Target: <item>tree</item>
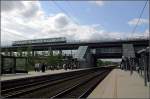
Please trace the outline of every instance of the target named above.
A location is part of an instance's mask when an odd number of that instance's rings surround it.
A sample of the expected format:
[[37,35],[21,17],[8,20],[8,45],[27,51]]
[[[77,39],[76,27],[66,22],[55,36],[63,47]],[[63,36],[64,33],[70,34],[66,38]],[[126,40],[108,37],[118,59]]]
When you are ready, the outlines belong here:
[[102,66],[103,65],[103,61],[101,60],[97,60],[97,66]]
[[48,54],[47,59],[47,61],[48,65],[55,66],[59,65],[57,64],[61,65],[63,61],[62,62],[63,56],[61,54],[55,55],[54,56],[51,52],[51,54]]
[[47,60],[48,64],[53,66],[56,65],[56,57],[52,55],[48,55]]
[[101,66],[110,65],[114,64],[110,61],[106,61],[98,60],[97,62],[97,66]]
[[111,65],[113,63],[110,61],[104,61],[105,65]]
[[57,59],[59,64],[61,65],[63,61],[63,59],[62,61],[63,57],[62,54],[58,54]]

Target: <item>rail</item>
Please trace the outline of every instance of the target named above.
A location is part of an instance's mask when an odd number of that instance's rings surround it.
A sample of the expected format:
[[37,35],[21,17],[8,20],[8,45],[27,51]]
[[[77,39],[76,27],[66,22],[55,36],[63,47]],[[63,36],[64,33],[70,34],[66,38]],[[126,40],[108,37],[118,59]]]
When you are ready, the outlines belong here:
[[[87,85],[89,86],[88,82],[89,84],[93,83],[93,80],[95,83],[93,84],[94,86],[103,79],[112,68],[107,69],[104,67],[101,68],[95,68],[83,70],[66,73],[62,73],[55,75],[40,76],[36,78],[37,77],[31,77],[27,79],[18,80],[18,85],[12,83],[12,86],[10,86],[6,87],[6,85],[10,85],[8,84],[5,85],[4,82],[2,84],[2,88],[1,95],[6,98],[50,98],[48,97],[54,98],[60,95],[57,94],[67,92],[67,90],[72,90],[75,91],[75,88],[79,88],[79,85],[81,88],[81,85]],[[92,88],[94,88],[93,86],[89,87],[86,86],[87,89],[82,92],[82,93],[86,93],[79,96],[82,97],[88,96],[85,94],[89,93]],[[17,80],[14,80],[13,82],[17,82]],[[27,82],[22,82],[22,80],[24,80]],[[10,83],[12,81],[10,81],[6,83]],[[107,70],[107,74],[106,72]],[[87,81],[88,83],[86,83]],[[70,92],[72,91],[68,91]],[[105,76],[102,76],[103,75]],[[38,81],[40,82],[37,82]]]

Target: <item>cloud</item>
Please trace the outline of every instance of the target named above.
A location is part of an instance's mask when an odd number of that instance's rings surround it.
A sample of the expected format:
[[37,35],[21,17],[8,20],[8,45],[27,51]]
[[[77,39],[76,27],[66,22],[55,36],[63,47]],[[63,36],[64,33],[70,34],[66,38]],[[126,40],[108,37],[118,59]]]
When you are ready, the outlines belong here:
[[[125,33],[117,32],[111,32],[107,31],[99,24],[83,25],[79,24],[75,24],[66,14],[62,13],[53,14],[53,13],[50,15],[46,15],[44,11],[41,7],[39,2],[37,1],[12,1],[11,4],[13,5],[7,5],[9,6],[8,8],[3,6],[1,6],[3,10],[1,14],[1,37],[2,45],[6,45],[8,44],[10,45],[12,41],[20,40],[35,39],[44,38],[61,37],[65,37],[69,40],[71,41],[76,40],[84,41],[91,40],[100,40],[119,39],[124,37]],[[19,3],[20,7],[18,8],[19,7],[14,4]]]
[[133,39],[131,38],[140,39],[142,38],[149,39],[150,35],[148,34],[150,33],[148,29],[147,28],[144,32],[140,32],[132,33],[128,33],[128,37],[127,35],[126,38]]
[[150,37],[150,33],[148,29],[146,29],[144,33],[144,37],[149,38]]
[[13,10],[17,10],[17,8],[21,10],[22,10],[24,5],[23,5],[21,1],[1,1],[1,10],[2,12],[7,11],[8,12]]
[[29,1],[24,2],[23,3],[25,7],[25,8],[21,13],[23,17],[33,17],[38,14],[41,8],[39,2]]
[[62,28],[68,25],[69,23],[69,19],[65,14],[61,13],[57,14],[54,18],[54,21],[56,28]]
[[96,4],[94,5],[100,6],[104,5],[104,1],[89,1],[89,3]]
[[[132,26],[132,25],[136,25],[138,21],[138,18],[135,18],[131,20],[127,23]],[[147,24],[149,24],[149,20],[147,19],[140,19],[138,25]]]
[[23,18],[29,18],[39,15],[37,14],[41,14],[41,10],[42,12],[40,4],[38,1],[1,1],[1,9],[2,13],[6,13],[7,14],[9,13],[14,16],[16,15],[19,16],[19,15]]

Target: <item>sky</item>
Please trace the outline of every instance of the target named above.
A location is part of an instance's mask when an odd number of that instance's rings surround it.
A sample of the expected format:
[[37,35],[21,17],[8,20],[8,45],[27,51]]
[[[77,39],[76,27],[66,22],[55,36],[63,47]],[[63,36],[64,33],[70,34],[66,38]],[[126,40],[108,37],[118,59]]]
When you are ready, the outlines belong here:
[[12,41],[34,39],[45,38],[62,37],[66,37],[68,41],[80,40],[81,41],[97,40],[120,39],[132,38],[141,37],[149,37],[149,4],[148,2],[140,20],[134,33],[132,32],[137,23],[138,19],[143,8],[146,2],[147,1],[141,1],[2,1],[1,4],[1,45],[11,45]]

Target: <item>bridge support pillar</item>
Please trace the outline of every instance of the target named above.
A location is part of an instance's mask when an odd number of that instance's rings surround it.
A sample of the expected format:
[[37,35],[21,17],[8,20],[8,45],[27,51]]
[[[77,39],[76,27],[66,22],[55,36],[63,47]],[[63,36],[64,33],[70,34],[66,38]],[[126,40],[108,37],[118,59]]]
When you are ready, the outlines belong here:
[[13,62],[14,62],[12,70],[12,74],[13,72],[15,75],[16,71],[16,58],[13,58]]
[[62,50],[59,50],[59,54],[63,55],[62,54]]
[[32,50],[32,56],[34,56],[34,50]]
[[86,57],[86,61],[87,67],[95,67],[96,65],[96,60],[93,54],[89,52],[90,53],[87,53]]
[[124,44],[122,45],[123,55],[124,59],[123,59],[125,63],[124,67],[125,65],[125,70],[131,70],[131,75],[133,71],[133,67],[135,67],[133,65],[135,64],[133,64],[135,56],[135,53],[133,44]]
[[147,68],[148,74],[147,72],[148,78],[148,82],[150,82],[150,57],[148,52],[146,55],[146,61],[147,59],[146,64],[147,64]]
[[49,47],[48,52],[49,55],[53,55],[53,51],[51,47]]
[[13,56],[13,51],[8,52],[11,53],[8,55]]

